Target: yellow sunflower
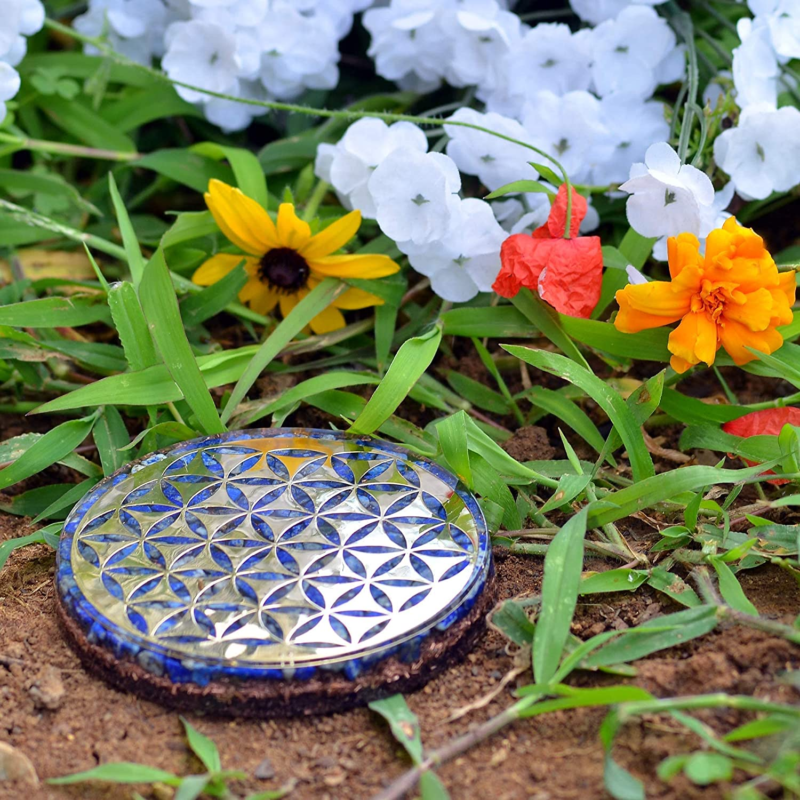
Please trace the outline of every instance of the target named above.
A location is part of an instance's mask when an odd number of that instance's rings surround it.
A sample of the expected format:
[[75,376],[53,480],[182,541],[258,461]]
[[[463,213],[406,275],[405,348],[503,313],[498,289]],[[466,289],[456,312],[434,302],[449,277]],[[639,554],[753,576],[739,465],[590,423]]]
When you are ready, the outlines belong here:
[[[238,297],[258,313],[267,314],[278,305],[284,318],[314,288],[327,277],[369,279],[384,277],[396,273],[400,266],[387,256],[376,254],[348,254],[332,255],[353,238],[361,225],[361,213],[356,209],[313,236],[309,224],[298,217],[291,203],[280,204],[275,224],[263,207],[237,189],[217,180],[211,180],[205,201],[221,231],[236,246],[244,251],[245,269],[249,278]],[[341,310],[359,309],[382,304],[382,298],[361,289],[351,287],[333,301],[332,305],[311,320],[310,327],[314,333],[325,333],[345,327],[345,320]],[[200,286],[213,285],[241,263],[244,256],[220,252],[202,264],[193,275],[193,281]]]

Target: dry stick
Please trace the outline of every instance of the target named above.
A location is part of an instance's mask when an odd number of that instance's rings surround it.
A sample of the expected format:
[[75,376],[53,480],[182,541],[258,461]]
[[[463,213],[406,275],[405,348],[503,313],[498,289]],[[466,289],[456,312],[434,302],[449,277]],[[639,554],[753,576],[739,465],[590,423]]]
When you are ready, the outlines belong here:
[[443,746],[431,752],[423,762],[403,774],[382,792],[375,796],[372,800],[399,800],[415,787],[422,775],[426,772],[465,752],[493,735],[507,725],[517,720],[521,712],[530,702],[520,701],[471,731],[452,740]]

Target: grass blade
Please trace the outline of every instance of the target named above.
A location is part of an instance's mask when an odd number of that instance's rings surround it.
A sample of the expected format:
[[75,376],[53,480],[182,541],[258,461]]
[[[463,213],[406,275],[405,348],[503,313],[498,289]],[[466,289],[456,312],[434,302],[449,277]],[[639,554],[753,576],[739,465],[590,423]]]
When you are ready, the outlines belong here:
[[138,287],[143,276],[145,265],[141,252],[138,241],[125,206],[117,187],[113,174],[109,171],[109,188],[127,259],[134,286]]
[[435,325],[432,329],[403,343],[392,362],[385,376],[363,410],[350,428],[350,433],[371,434],[381,426],[394,412],[431,363],[437,352],[442,338],[442,330],[440,325]]
[[151,334],[172,377],[197,418],[200,427],[208,434],[223,432],[225,428],[218,415],[216,407],[204,381],[198,365],[185,334],[175,293],[164,258],[163,251],[159,248],[145,268],[139,292],[143,309]]
[[533,668],[537,684],[548,684],[557,671],[561,656],[569,636],[569,631],[577,601],[583,563],[584,542],[587,520],[587,509],[584,508],[567,522],[553,539],[548,549],[544,564],[544,575],[541,610],[536,625],[536,632],[533,643]]
[[584,368],[562,355],[518,346],[504,345],[504,349],[529,364],[580,387],[605,411],[621,438],[628,453],[634,480],[641,481],[655,474],[653,463],[642,436],[641,429],[635,418],[623,399],[603,381],[595,376],[588,368]]
[[223,424],[227,422],[261,373],[289,342],[308,325],[311,320],[327,307],[346,288],[345,284],[334,278],[326,278],[298,303],[288,316],[282,321],[256,351],[236,384],[221,416]]
[[69,455],[89,436],[97,419],[97,413],[87,417],[62,423],[37,439],[15,460],[0,471],[0,491],[38,473]]

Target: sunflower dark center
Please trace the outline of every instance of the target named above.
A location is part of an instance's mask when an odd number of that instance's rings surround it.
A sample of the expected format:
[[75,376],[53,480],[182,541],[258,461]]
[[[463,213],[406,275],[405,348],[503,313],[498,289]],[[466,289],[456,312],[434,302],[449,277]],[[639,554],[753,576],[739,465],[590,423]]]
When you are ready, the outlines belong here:
[[260,261],[259,270],[259,277],[271,287],[278,290],[291,291],[304,287],[311,272],[305,259],[296,251],[290,248],[276,248],[267,252]]

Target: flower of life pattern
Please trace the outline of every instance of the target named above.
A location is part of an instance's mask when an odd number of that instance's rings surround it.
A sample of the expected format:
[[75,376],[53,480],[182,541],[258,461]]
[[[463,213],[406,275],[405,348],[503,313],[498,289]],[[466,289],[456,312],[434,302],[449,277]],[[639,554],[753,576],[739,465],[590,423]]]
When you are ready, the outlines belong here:
[[487,574],[489,550],[483,522],[473,498],[446,471],[384,443],[321,432],[260,431],[217,437],[179,446],[107,479],[76,509],[65,528],[70,550],[62,548],[61,561],[69,560],[70,580],[61,581],[67,564],[59,563],[59,587],[69,586],[88,602],[93,621],[128,639],[172,657],[251,667],[287,668],[335,662],[386,649],[439,624],[441,628]]

